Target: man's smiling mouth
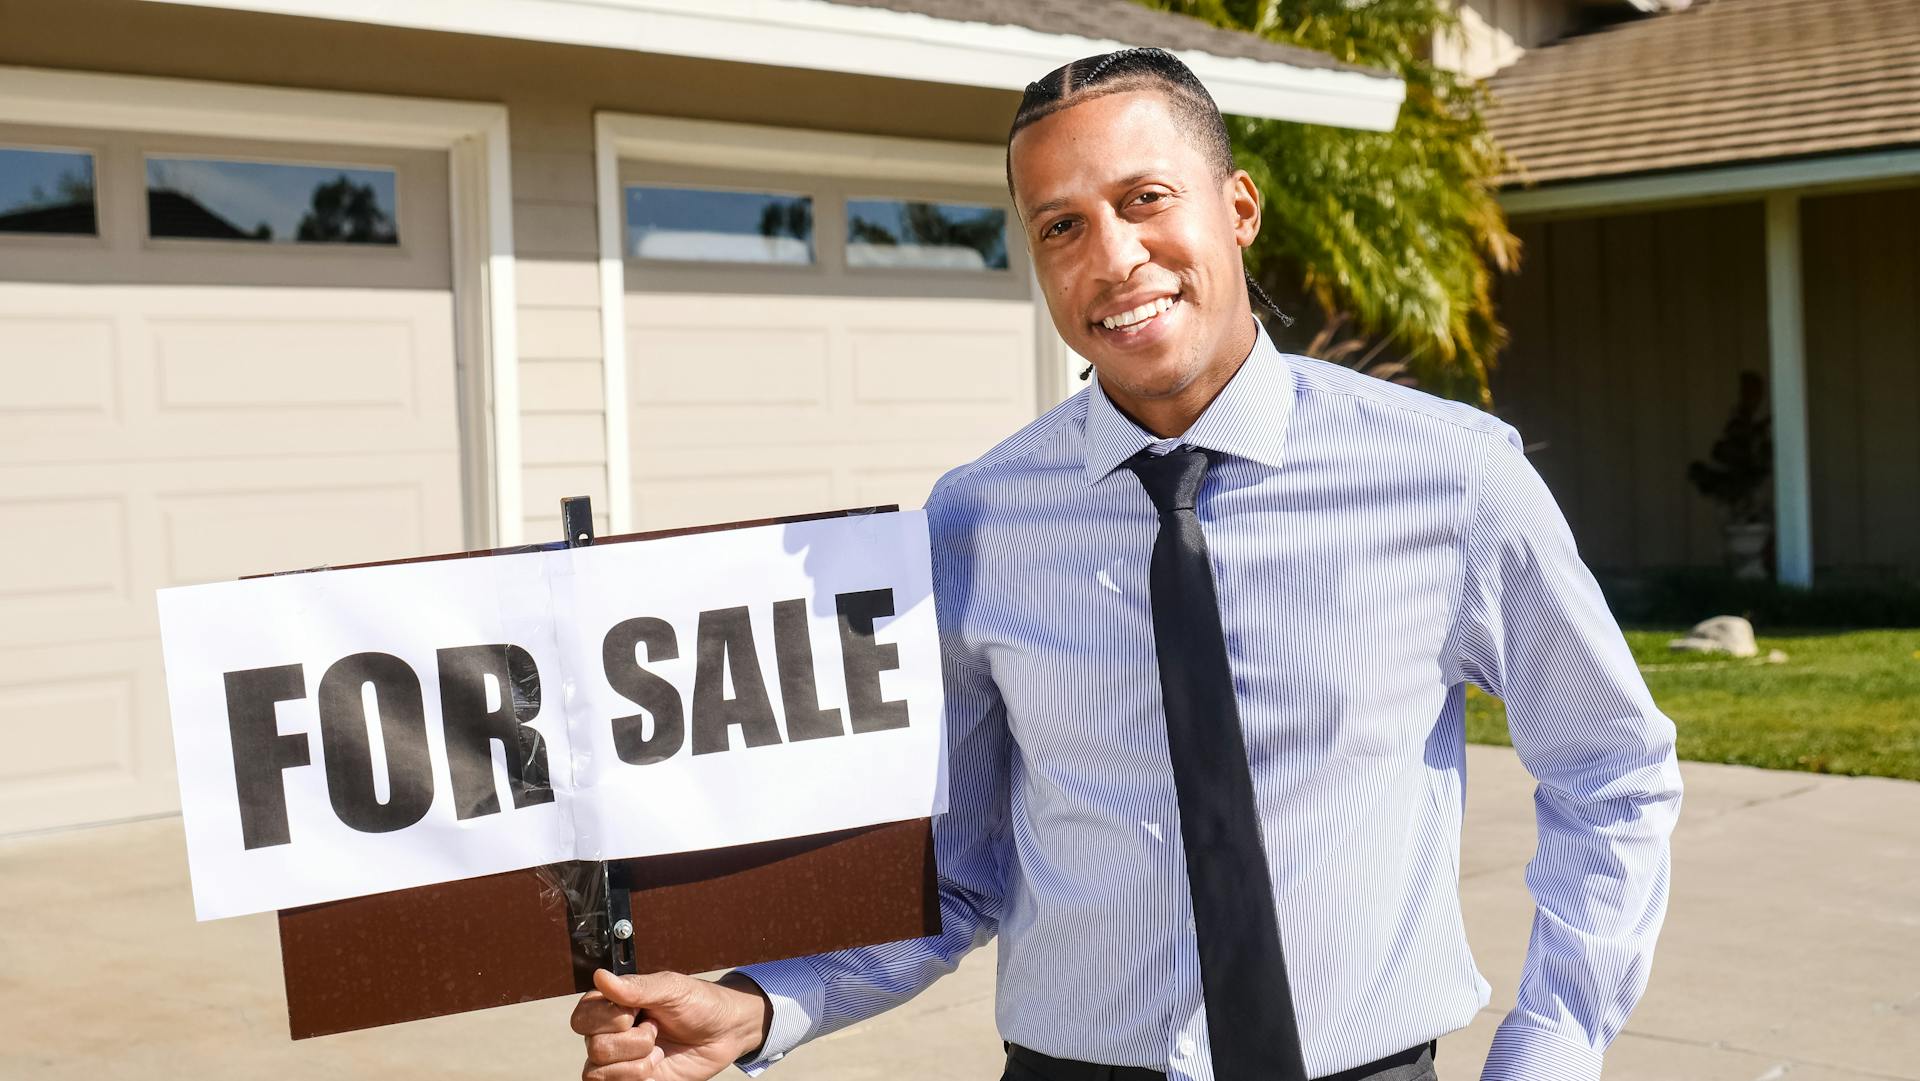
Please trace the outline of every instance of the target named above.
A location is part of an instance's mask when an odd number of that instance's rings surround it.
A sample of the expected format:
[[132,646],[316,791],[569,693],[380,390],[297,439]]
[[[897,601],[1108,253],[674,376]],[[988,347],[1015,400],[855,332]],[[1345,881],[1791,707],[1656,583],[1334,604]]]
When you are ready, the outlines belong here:
[[1160,297],[1129,310],[1100,319],[1100,325],[1111,331],[1124,331],[1135,332],[1162,314],[1170,310],[1179,303],[1179,295]]

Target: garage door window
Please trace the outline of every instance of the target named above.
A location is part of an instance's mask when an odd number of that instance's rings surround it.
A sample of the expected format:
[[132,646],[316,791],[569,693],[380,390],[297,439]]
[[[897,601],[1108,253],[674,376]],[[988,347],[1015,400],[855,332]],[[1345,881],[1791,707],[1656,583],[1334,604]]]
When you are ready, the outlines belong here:
[[890,199],[850,198],[847,202],[847,264],[851,267],[873,267],[985,271],[1005,271],[1008,267],[1005,210],[981,205]]
[[760,264],[811,265],[814,261],[814,225],[813,198],[803,194],[640,185],[630,185],[625,188],[627,247],[630,257],[646,260]]
[[94,156],[84,151],[54,150],[0,145],[0,234],[97,235]]
[[399,239],[396,206],[397,173],[392,169],[362,166],[349,167],[150,155],[145,159],[149,236],[153,238],[285,243],[396,245]]

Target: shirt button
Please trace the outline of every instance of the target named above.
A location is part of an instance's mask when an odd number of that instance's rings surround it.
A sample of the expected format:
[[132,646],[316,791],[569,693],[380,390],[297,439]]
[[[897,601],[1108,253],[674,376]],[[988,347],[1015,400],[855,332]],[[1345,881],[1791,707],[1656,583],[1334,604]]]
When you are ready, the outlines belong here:
[[1181,1057],[1190,1057],[1195,1053],[1197,1046],[1194,1040],[1190,1037],[1182,1036],[1178,1042],[1177,1049]]
[[1189,918],[1186,922],[1186,928],[1190,933],[1196,930],[1195,920],[1193,918]]

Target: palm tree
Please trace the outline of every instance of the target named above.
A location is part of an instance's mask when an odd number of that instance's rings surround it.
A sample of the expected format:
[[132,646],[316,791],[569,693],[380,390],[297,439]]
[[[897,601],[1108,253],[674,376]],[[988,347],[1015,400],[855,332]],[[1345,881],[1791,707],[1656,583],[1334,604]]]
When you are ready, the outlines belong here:
[[1329,54],[1342,61],[1389,70],[1405,80],[1407,96],[1394,129],[1384,134],[1315,125],[1228,117],[1238,156],[1266,197],[1265,227],[1249,255],[1249,267],[1276,296],[1307,297],[1319,310],[1319,328],[1348,328],[1357,336],[1347,353],[1392,358],[1429,390],[1484,406],[1490,404],[1487,375],[1506,337],[1491,300],[1492,274],[1517,268],[1518,248],[1497,202],[1494,183],[1505,159],[1482,121],[1485,87],[1430,62],[1436,34],[1457,32],[1458,22],[1447,0],[1137,0],[1147,6],[1192,15],[1218,25]]

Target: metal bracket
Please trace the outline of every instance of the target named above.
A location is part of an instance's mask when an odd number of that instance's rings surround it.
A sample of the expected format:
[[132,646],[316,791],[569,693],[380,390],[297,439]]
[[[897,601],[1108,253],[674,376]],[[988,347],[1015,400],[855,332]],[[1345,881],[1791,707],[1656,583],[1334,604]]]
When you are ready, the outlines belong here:
[[606,891],[609,970],[617,975],[633,974],[637,971],[631,901],[631,883],[621,862],[609,862],[601,864],[608,884]]
[[589,546],[594,540],[594,530],[590,499],[586,495],[561,498],[561,508],[563,533],[568,547]]
[[[598,926],[605,929],[605,954],[608,970],[620,975],[636,973],[633,923],[631,918],[630,885],[622,864],[602,861],[596,869],[604,888],[598,892],[605,902]],[[568,548],[590,546],[594,540],[594,530],[590,499],[586,495],[561,498],[561,511],[564,539]]]

